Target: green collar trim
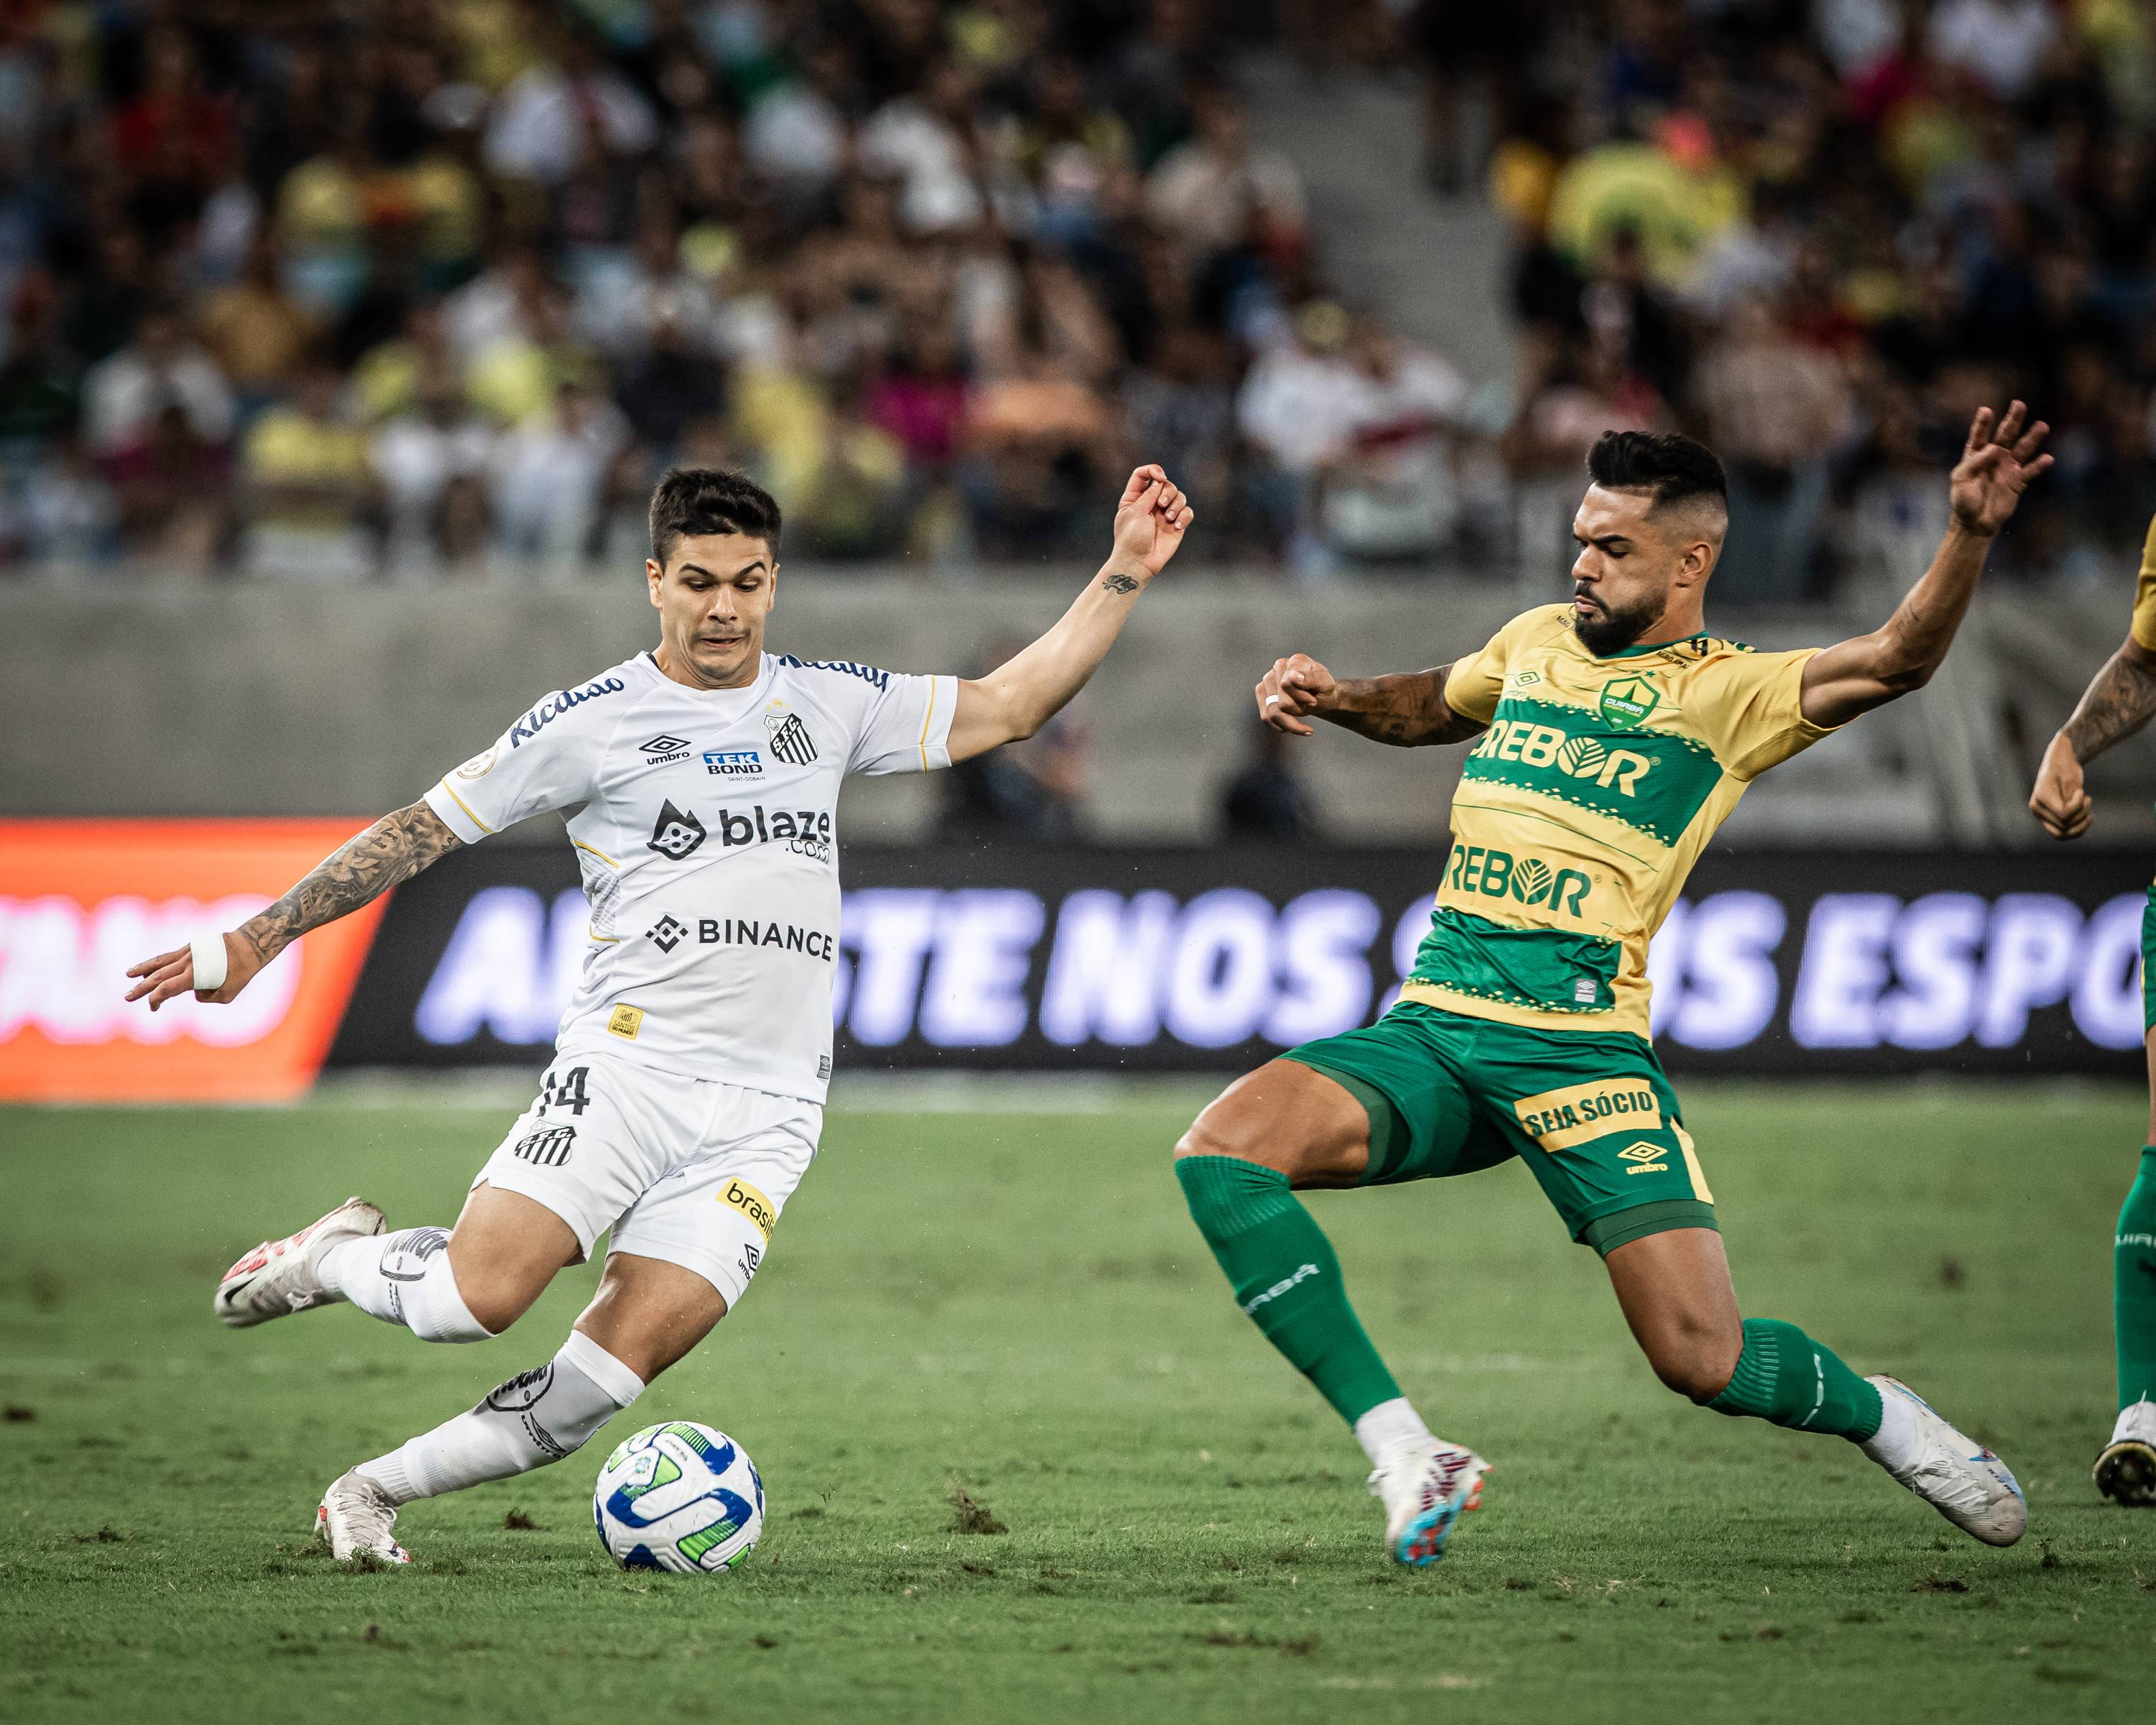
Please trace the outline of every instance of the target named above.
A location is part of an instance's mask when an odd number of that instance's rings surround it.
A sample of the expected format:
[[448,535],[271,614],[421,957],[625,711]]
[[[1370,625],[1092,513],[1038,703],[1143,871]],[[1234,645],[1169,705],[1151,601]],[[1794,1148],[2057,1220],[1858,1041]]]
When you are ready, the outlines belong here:
[[1590,655],[1602,659],[1622,659],[1642,656],[1673,649],[1703,643],[1712,638],[1703,632],[1694,636],[1653,644],[1635,644],[1608,655]]
[[[1689,647],[1704,648],[1705,644],[1720,639],[1704,631],[1691,636],[1653,644],[1636,644],[1609,655],[1589,655],[1598,662],[1638,657]],[[1751,649],[1743,643],[1730,640],[1723,644],[1739,651],[1749,652]]]

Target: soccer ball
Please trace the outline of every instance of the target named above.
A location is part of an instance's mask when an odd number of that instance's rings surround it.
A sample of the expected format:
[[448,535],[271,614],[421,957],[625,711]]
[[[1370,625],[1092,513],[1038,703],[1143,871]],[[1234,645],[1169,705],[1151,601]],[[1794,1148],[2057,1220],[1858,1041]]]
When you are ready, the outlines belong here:
[[593,1502],[598,1537],[610,1555],[626,1568],[711,1573],[732,1570],[747,1558],[759,1538],[766,1510],[761,1477],[746,1452],[730,1437],[710,1426],[683,1420],[644,1428],[615,1447],[598,1474]]

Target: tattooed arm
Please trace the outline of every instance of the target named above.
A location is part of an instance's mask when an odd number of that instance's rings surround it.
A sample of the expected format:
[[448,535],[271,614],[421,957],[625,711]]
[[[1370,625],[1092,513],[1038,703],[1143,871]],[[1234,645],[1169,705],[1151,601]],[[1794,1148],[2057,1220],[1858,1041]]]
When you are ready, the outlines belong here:
[[2129,637],[2093,678],[2072,715],[2047,747],[2029,807],[2051,836],[2062,841],[2082,836],[2092,823],[2092,803],[2083,787],[2083,764],[2143,728],[2156,713],[2156,654]]
[[[254,976],[300,935],[356,911],[429,866],[462,842],[423,800],[386,816],[328,857],[275,903],[224,937],[228,969],[224,986],[203,998],[214,1003],[230,1003]],[[126,997],[130,1003],[147,996],[153,1011],[165,1002],[192,990],[193,973],[191,949],[184,947],[143,961],[126,973],[138,982]]]
[[1145,587],[1173,557],[1194,518],[1188,501],[1158,465],[1135,469],[1117,506],[1111,554],[1065,614],[1048,632],[998,667],[978,680],[961,680],[947,744],[949,757],[955,762],[1034,735],[1082,688],[1106,655]]
[[1261,721],[1292,736],[1312,734],[1306,719],[1316,716],[1373,741],[1394,747],[1409,747],[1465,742],[1481,735],[1487,726],[1456,711],[1444,697],[1450,666],[1365,680],[1336,680],[1324,665],[1299,653],[1277,661],[1255,691]]

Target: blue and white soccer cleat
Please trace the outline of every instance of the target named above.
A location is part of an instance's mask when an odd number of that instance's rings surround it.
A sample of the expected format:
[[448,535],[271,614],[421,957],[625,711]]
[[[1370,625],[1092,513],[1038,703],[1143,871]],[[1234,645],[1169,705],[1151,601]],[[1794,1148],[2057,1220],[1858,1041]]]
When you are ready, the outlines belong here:
[[343,1299],[323,1288],[315,1271],[321,1255],[331,1245],[352,1239],[380,1235],[387,1224],[381,1209],[356,1195],[313,1224],[282,1240],[264,1242],[225,1271],[213,1301],[215,1316],[228,1327],[247,1327]]
[[408,1565],[412,1559],[391,1533],[398,1514],[397,1507],[378,1483],[352,1469],[331,1485],[318,1508],[316,1523],[318,1537],[330,1546],[333,1558],[342,1562],[366,1552],[383,1562]]
[[2097,1458],[2092,1474],[2101,1494],[2123,1507],[2156,1507],[2156,1404],[2143,1399],[2121,1410],[2109,1443]]
[[[1891,1376],[1876,1375],[1868,1378],[1887,1404],[1887,1420],[1878,1435],[1860,1447],[1897,1480],[1971,1536],[1995,1547],[2011,1546],[2021,1538],[2028,1522],[2025,1499],[2012,1473],[1999,1457],[1953,1426],[1905,1384]],[[1897,1435],[1889,1440],[1889,1424]]]
[[1435,1450],[1406,1452],[1369,1476],[1369,1491],[1384,1503],[1388,1515],[1385,1549],[1396,1561],[1411,1567],[1424,1567],[1440,1559],[1459,1516],[1480,1507],[1481,1486],[1489,1464],[1469,1450],[1440,1442]]

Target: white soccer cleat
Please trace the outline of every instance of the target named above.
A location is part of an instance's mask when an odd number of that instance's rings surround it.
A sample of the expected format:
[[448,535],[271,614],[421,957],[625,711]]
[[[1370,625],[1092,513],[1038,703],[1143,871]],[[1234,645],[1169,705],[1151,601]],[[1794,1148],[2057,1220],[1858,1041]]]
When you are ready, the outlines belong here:
[[1387,1511],[1386,1551],[1399,1563],[1421,1568],[1440,1559],[1459,1515],[1479,1507],[1482,1481],[1489,1464],[1471,1450],[1440,1441],[1435,1448],[1404,1452],[1371,1474],[1368,1482],[1371,1494],[1380,1498]]
[[1903,1384],[1889,1375],[1874,1375],[1868,1378],[1884,1399],[1892,1399],[1915,1423],[1913,1440],[1907,1445],[1898,1464],[1879,1453],[1880,1436],[1860,1447],[1897,1480],[1971,1536],[1994,1547],[2011,1546],[2021,1538],[2028,1522],[2025,1499],[2009,1468],[1990,1450],[1960,1432]]
[[317,1509],[316,1531],[337,1561],[345,1561],[366,1551],[382,1561],[401,1564],[411,1563],[410,1554],[392,1537],[398,1507],[377,1483],[353,1469],[331,1484]]
[[281,1240],[263,1243],[231,1267],[221,1281],[213,1300],[214,1315],[228,1327],[244,1327],[343,1299],[321,1286],[315,1270],[327,1247],[346,1240],[380,1235],[387,1226],[382,1211],[356,1195],[308,1227]]
[[2123,1507],[2156,1507],[2156,1404],[2143,1399],[2121,1410],[2110,1441],[2095,1462],[2092,1476],[2101,1494]]

